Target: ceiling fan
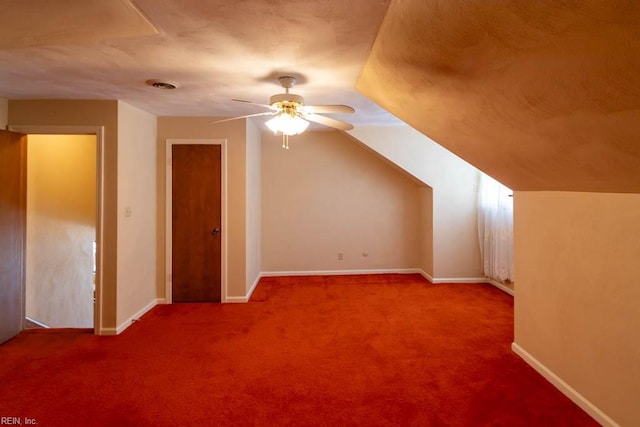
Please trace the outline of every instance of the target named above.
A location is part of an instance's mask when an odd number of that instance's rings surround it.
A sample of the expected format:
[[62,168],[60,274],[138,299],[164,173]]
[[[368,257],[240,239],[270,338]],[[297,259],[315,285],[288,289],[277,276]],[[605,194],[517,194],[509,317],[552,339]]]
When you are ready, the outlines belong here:
[[355,111],[352,107],[344,105],[305,105],[303,97],[289,92],[296,82],[296,78],[291,76],[282,76],[277,79],[285,90],[285,93],[277,94],[270,97],[269,105],[256,103],[238,99],[232,99],[236,101],[268,108],[270,111],[223,119],[210,122],[210,124],[246,118],[262,116],[275,116],[265,123],[274,133],[282,132],[283,137],[283,148],[289,149],[288,137],[304,132],[312,121],[338,130],[350,130],[354,127],[349,123],[321,115],[322,113],[347,114]]

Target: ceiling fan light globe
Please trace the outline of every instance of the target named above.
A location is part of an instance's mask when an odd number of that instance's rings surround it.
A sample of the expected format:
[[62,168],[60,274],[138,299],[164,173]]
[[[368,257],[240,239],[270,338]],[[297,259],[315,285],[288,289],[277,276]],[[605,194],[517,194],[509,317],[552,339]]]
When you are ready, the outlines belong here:
[[297,115],[292,115],[284,113],[279,113],[273,118],[265,123],[269,129],[275,133],[281,132],[282,134],[290,136],[302,133],[306,130],[310,123]]
[[299,116],[295,115],[291,121],[291,128],[293,132],[296,132],[293,134],[298,134],[302,133],[308,128],[309,124],[310,123],[306,120],[305,120]]
[[275,134],[277,134],[279,130],[279,126],[277,118],[278,116],[276,115],[275,117],[265,122],[266,126]]

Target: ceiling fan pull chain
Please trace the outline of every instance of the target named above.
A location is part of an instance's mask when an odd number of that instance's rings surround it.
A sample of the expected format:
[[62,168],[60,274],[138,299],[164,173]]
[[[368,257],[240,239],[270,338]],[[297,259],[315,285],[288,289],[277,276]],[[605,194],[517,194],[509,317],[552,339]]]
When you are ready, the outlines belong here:
[[286,149],[287,151],[289,148],[289,136],[283,133],[283,141],[282,148]]

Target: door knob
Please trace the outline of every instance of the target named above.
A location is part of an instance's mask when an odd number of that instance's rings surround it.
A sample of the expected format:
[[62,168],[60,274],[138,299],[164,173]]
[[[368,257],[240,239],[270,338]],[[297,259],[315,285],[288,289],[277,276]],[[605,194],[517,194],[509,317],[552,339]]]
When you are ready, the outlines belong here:
[[212,229],[211,234],[212,235],[216,235],[220,233],[220,229],[216,227],[217,228]]

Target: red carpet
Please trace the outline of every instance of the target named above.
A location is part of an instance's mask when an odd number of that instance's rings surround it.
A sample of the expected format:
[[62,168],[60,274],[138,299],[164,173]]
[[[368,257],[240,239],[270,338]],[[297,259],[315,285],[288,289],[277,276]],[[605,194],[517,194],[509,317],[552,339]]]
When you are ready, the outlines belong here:
[[509,350],[513,337],[513,298],[488,285],[432,285],[416,275],[377,275],[366,276],[263,278],[249,304],[177,304],[156,307],[118,337],[98,337],[86,332],[63,331],[25,332],[0,347],[0,417],[35,418],[39,426],[481,426],[596,426],[594,421]]

